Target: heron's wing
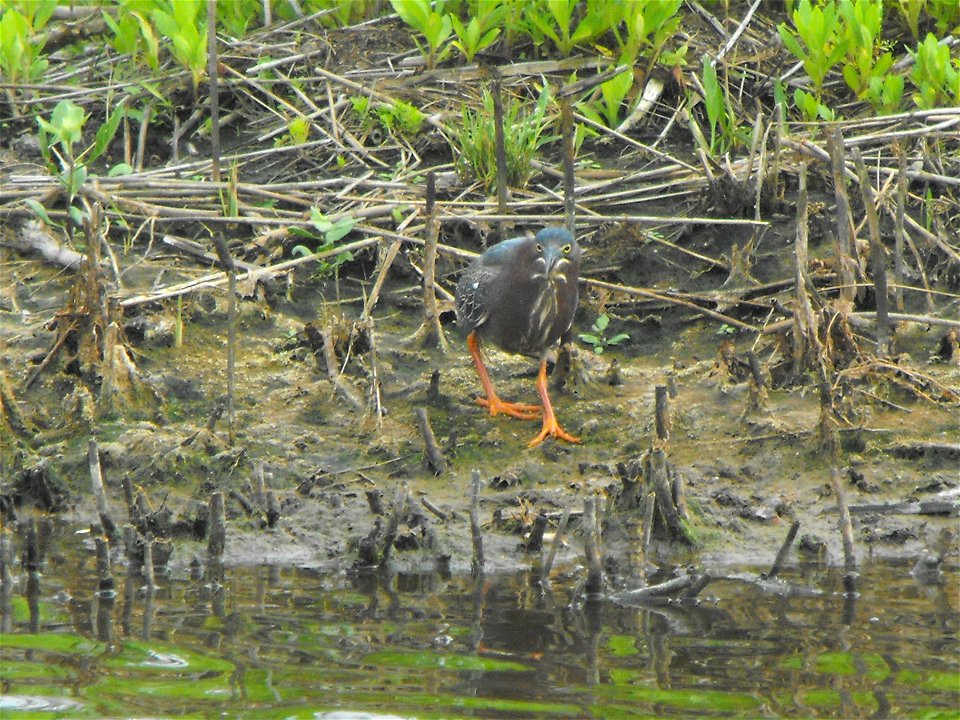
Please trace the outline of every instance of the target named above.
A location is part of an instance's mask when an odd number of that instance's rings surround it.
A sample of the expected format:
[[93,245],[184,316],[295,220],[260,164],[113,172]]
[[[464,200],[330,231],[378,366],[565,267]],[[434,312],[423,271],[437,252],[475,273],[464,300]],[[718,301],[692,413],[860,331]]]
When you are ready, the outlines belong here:
[[518,249],[528,238],[519,237],[505,240],[490,247],[465,270],[458,283],[456,293],[456,302],[458,323],[468,332],[480,327],[489,318],[490,304],[490,289],[496,277],[514,264]]

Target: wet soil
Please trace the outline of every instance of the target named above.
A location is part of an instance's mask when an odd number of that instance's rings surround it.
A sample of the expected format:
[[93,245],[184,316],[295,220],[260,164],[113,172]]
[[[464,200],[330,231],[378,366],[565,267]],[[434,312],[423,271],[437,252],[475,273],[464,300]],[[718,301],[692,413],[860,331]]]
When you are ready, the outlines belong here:
[[[64,424],[78,423],[65,401],[83,381],[64,367],[50,367],[21,399],[21,411],[40,429],[35,450],[22,443],[4,451],[4,486],[8,490],[27,468],[45,459],[71,490],[71,521],[96,517],[88,489],[87,439],[97,438],[112,507],[120,523],[126,520],[121,483],[126,476],[154,502],[187,516],[205,503],[214,488],[248,494],[259,467],[278,496],[282,518],[271,529],[229,497],[226,560],[236,564],[266,563],[342,569],[356,564],[361,540],[386,518],[372,514],[367,493],[380,490],[388,513],[399,490],[406,489],[417,507],[426,500],[445,517],[421,509],[420,527],[403,527],[394,562],[415,569],[447,563],[455,571],[470,567],[469,478],[476,469],[483,480],[481,507],[488,570],[525,568],[539,556],[522,548],[522,538],[542,511],[554,523],[565,506],[577,513],[590,492],[608,498],[604,557],[614,577],[638,575],[639,517],[614,505],[622,483],[618,466],[641,458],[653,444],[654,386],[668,383],[677,391],[670,401],[671,427],[666,455],[683,478],[695,548],[654,540],[648,562],[770,563],[793,520],[800,521],[799,550],[834,564],[842,559],[829,462],[818,447],[819,398],[812,384],[770,389],[764,408],[757,409],[748,376],[738,377],[717,353],[740,359],[756,339],[729,335],[720,325],[670,309],[654,324],[611,310],[616,330],[630,333],[630,343],[597,356],[581,343],[576,353],[582,380],[553,393],[559,419],[583,444],[547,443],[528,449],[538,423],[490,417],[471,401],[480,390],[463,339],[445,314],[450,349],[412,348],[405,342],[419,324],[417,293],[401,280],[389,287],[375,313],[373,340],[383,413],[379,419],[369,403],[360,411],[341,399],[329,379],[322,352],[308,343],[305,326],[351,328],[366,286],[359,261],[336,281],[299,271],[291,279],[287,295],[239,302],[235,439],[230,443],[225,419],[204,433],[209,417],[226,391],[226,300],[221,291],[185,299],[183,345],[171,347],[176,305],[137,312],[152,331],[128,334],[138,367],[164,401],[154,413],[100,419],[88,430],[63,431]],[[907,512],[884,512],[883,504],[930,500],[957,487],[957,456],[903,449],[923,443],[957,443],[957,408],[930,402],[870,378],[851,388],[854,423],[841,429],[841,465],[860,554],[907,556],[955,549],[956,515]],[[33,369],[53,340],[44,326],[75,280],[38,262],[5,255],[4,263],[23,312],[3,312],[4,372],[17,380]],[[957,366],[928,361],[937,332],[904,327],[899,338],[900,362],[955,388],[960,377]],[[535,361],[488,350],[491,373],[503,397],[533,402]],[[341,358],[343,377],[360,397],[369,398],[374,359],[369,341]],[[428,466],[414,411],[425,407],[448,464],[439,476]],[[597,313],[596,296],[586,293],[574,328],[585,332]],[[173,561],[185,562],[201,546],[180,540]],[[570,559],[582,552],[574,521],[574,533],[560,553]],[[439,372],[438,392],[429,390],[433,372]],[[761,358],[774,351],[760,342]]]

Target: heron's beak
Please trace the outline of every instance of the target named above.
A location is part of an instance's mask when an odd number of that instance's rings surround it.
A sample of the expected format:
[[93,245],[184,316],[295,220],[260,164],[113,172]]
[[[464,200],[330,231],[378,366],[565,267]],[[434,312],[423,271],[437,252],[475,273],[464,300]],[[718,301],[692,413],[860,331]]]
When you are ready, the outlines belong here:
[[555,275],[563,263],[561,262],[565,259],[561,249],[555,246],[550,246],[545,249],[543,257],[546,267],[544,274],[548,277]]

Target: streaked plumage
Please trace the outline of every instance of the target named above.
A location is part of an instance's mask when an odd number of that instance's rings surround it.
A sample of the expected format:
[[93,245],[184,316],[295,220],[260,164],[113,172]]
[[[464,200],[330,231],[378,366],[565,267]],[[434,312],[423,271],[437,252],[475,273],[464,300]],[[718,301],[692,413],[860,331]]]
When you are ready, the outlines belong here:
[[508,352],[539,356],[541,360],[541,370],[537,385],[543,405],[544,429],[531,445],[537,444],[549,435],[577,443],[557,425],[546,391],[546,363],[543,356],[571,327],[577,305],[580,249],[574,237],[565,228],[543,228],[533,237],[527,236],[509,239],[490,247],[466,269],[456,287],[457,322],[469,334],[468,344],[487,397],[477,400],[495,415],[501,412],[525,419],[540,416],[540,407],[504,402],[496,396],[479,354],[479,340],[488,341]]

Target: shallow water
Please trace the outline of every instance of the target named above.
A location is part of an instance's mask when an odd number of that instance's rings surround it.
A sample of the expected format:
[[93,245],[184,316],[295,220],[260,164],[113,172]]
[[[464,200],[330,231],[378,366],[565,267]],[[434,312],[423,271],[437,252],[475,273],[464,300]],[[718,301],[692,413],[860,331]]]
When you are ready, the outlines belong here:
[[0,662],[0,716],[11,719],[56,717],[399,718],[868,717],[956,718],[960,712],[960,681],[958,567],[948,558],[943,577],[933,583],[915,578],[902,562],[870,561],[861,566],[857,597],[845,597],[841,570],[817,565],[787,567],[773,592],[749,583],[763,568],[713,569],[741,579],[721,579],[708,586],[696,604],[641,608],[574,602],[578,568],[562,568],[546,593],[525,573],[473,579],[439,574],[353,577],[271,566],[228,568],[223,586],[209,584],[182,563],[151,598],[115,561],[117,597],[99,597],[89,534],[55,531],[38,584],[22,571],[7,586],[13,596],[4,612]]

